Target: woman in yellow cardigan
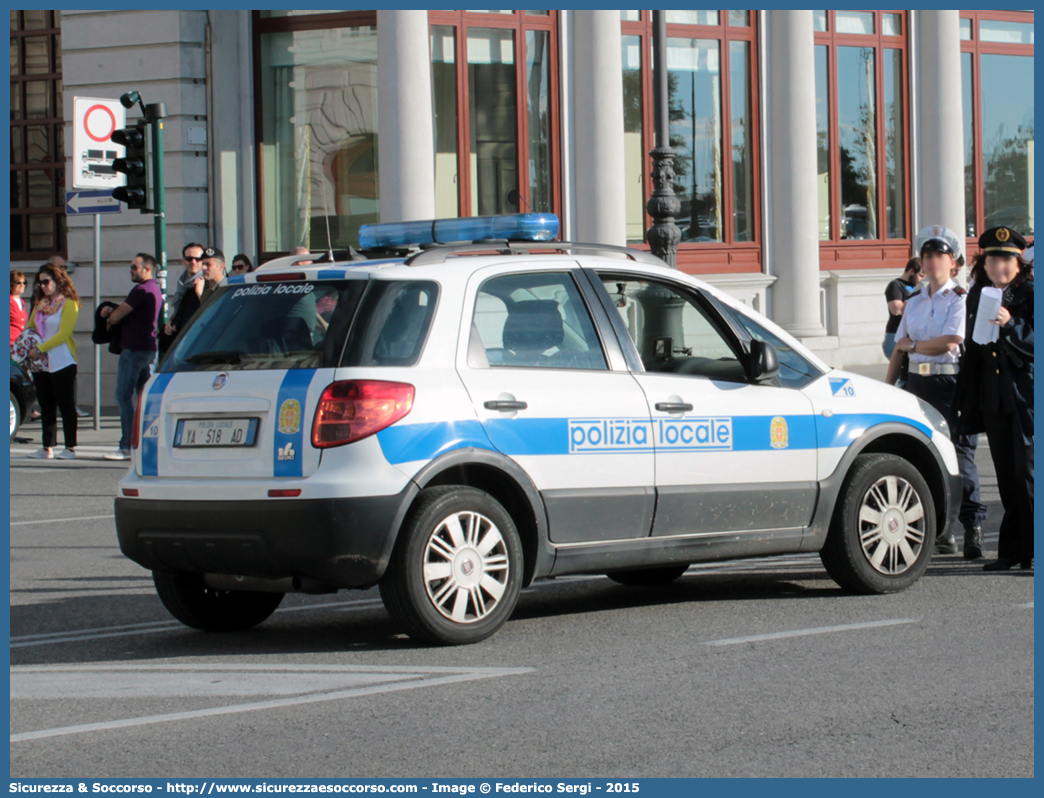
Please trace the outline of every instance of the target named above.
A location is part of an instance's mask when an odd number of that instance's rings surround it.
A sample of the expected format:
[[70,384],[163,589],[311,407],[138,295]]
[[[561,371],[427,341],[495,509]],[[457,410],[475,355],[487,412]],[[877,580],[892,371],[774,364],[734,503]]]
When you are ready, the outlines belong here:
[[42,414],[43,448],[28,456],[37,459],[50,459],[54,456],[52,450],[57,442],[57,413],[61,413],[66,449],[56,456],[60,459],[76,459],[75,448],[77,444],[77,415],[75,403],[76,351],[73,333],[80,309],[79,296],[63,266],[47,264],[39,268],[34,293],[34,307],[26,328],[35,328],[42,341],[27,354],[35,360],[47,359],[47,369],[32,373]]

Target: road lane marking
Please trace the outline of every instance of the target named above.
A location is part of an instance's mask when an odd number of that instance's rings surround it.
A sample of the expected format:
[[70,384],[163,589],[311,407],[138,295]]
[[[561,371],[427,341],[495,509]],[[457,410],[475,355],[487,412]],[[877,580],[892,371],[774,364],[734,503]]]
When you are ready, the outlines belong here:
[[704,645],[715,646],[723,646],[751,642],[757,642],[788,638],[883,627],[896,625],[916,623],[916,619],[892,619],[888,620],[814,628],[723,639],[705,642]]
[[47,519],[24,521],[10,522],[10,526],[16,526],[42,524],[79,521],[107,519],[114,518],[114,514],[108,514],[106,515],[90,516],[66,518]]
[[108,672],[180,671],[236,673],[266,671],[305,673],[385,674],[385,683],[292,697],[181,712],[152,715],[11,734],[10,743],[61,736],[264,710],[354,698],[404,690],[483,679],[532,673],[533,668],[458,668],[436,667],[422,668],[362,666],[283,666],[257,665],[213,666],[128,664],[108,666],[52,666],[11,668],[13,685],[21,675],[47,673],[56,675],[54,687],[66,681],[66,674],[90,672],[101,674]]
[[1032,601],[1027,603],[1015,605],[1018,608],[1026,608],[1033,609],[1034,607],[1034,602]]

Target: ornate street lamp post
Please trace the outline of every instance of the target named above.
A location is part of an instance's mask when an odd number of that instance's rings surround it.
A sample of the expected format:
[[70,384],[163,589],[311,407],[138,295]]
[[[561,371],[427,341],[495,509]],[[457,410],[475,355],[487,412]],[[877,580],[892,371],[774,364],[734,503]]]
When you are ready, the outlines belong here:
[[669,109],[666,46],[666,12],[662,10],[653,11],[654,80],[655,148],[651,151],[653,192],[645,206],[653,221],[646,235],[652,253],[666,262],[673,268],[677,268],[677,250],[682,233],[675,223],[675,218],[682,208],[674,190],[674,151],[669,144]]

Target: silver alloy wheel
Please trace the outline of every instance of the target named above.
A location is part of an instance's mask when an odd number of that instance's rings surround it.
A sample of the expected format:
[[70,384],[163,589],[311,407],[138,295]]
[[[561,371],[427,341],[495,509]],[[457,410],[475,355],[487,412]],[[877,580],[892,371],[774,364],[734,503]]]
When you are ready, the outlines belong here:
[[13,437],[15,433],[18,421],[18,408],[16,408],[15,400],[12,398],[10,401],[10,437]]
[[506,589],[510,571],[507,546],[498,527],[488,518],[478,513],[463,511],[454,513],[441,521],[429,537],[425,550],[423,576],[428,597],[443,616],[457,623],[474,623],[486,617],[494,610]]
[[892,475],[877,480],[864,495],[859,511],[859,533],[862,550],[871,566],[881,574],[896,575],[904,573],[916,562],[926,539],[924,509],[920,496],[911,484],[903,478]]

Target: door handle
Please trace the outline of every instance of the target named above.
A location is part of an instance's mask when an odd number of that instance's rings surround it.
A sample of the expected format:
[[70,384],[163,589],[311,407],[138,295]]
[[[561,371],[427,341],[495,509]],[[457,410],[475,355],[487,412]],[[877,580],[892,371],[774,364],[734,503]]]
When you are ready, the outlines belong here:
[[692,404],[676,402],[661,402],[655,404],[655,409],[662,412],[688,412],[693,410],[694,408]]
[[484,408],[491,410],[511,411],[524,410],[528,407],[526,402],[522,401],[489,400],[484,402]]

